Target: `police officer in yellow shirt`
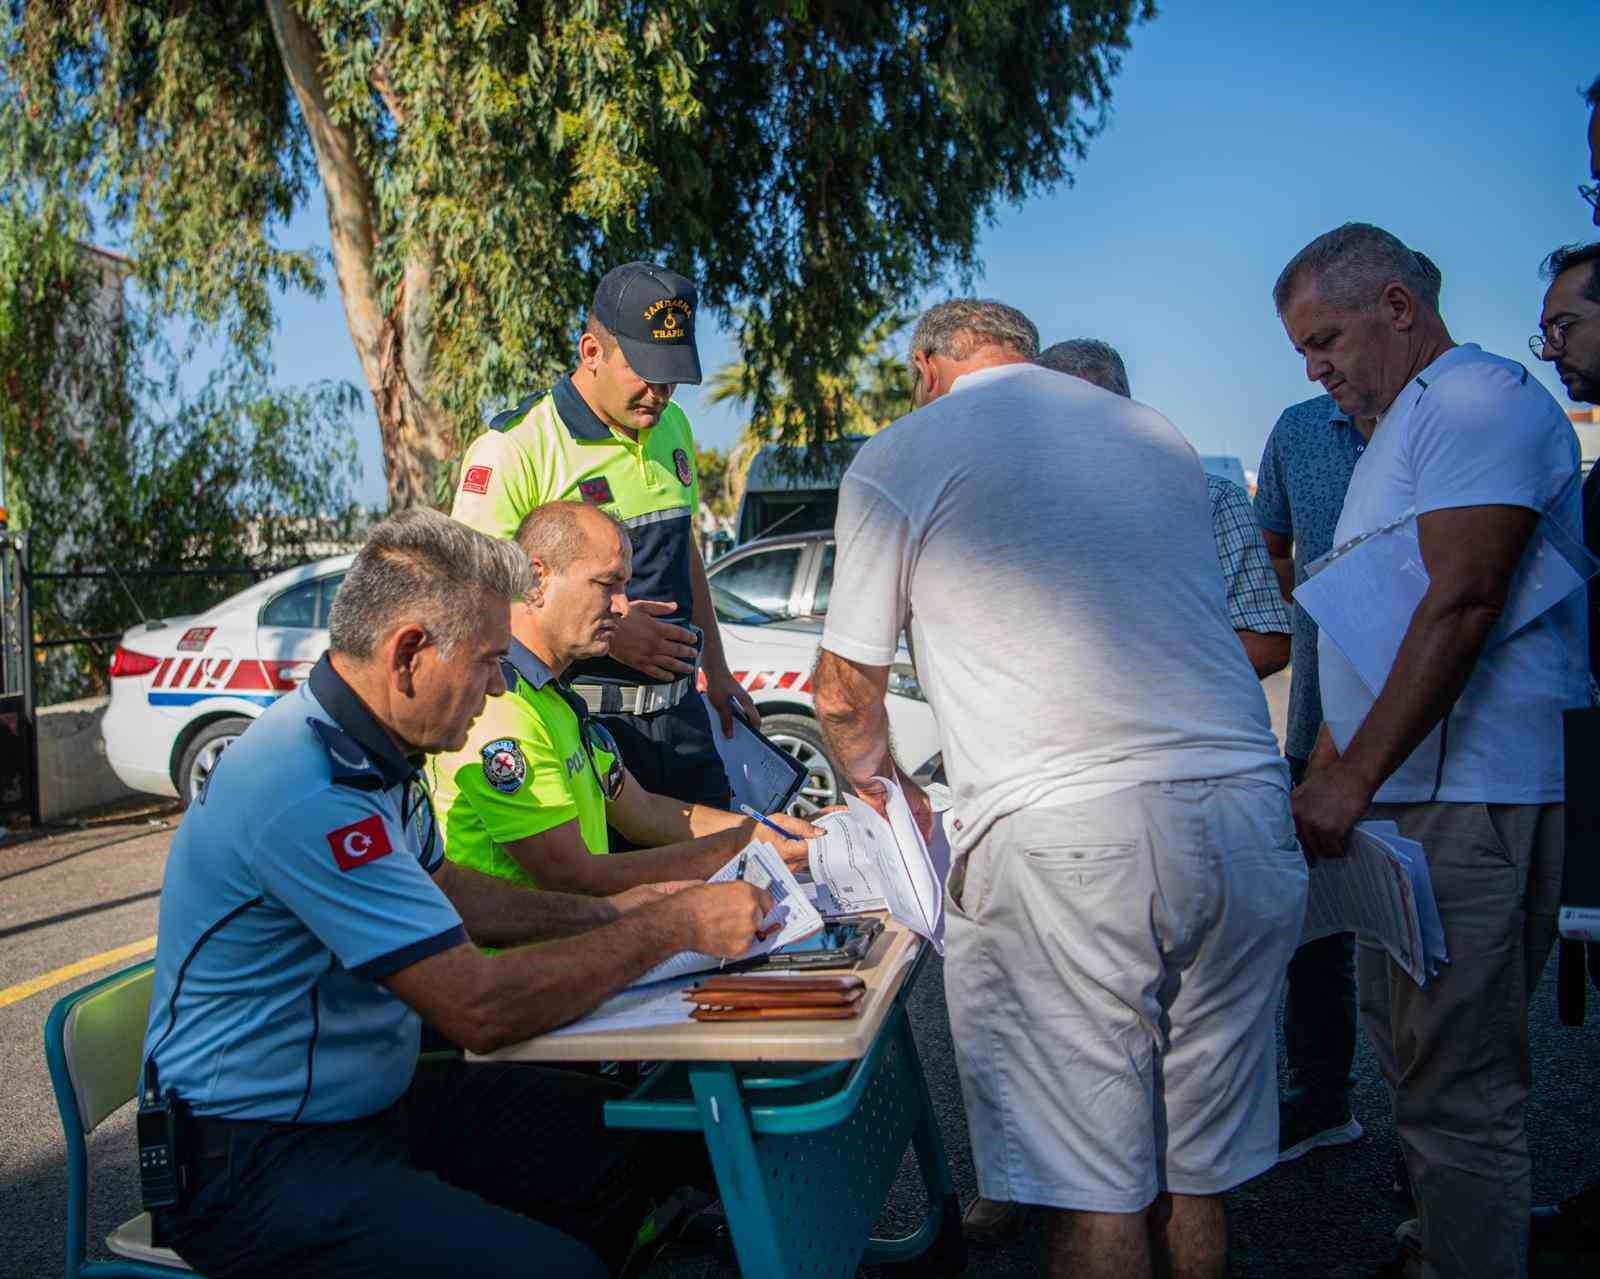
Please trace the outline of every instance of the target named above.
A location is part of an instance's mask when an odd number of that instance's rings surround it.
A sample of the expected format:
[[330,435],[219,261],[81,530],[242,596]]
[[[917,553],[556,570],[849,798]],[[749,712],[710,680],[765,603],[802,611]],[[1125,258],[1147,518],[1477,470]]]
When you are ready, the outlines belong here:
[[[652,883],[707,879],[754,839],[773,844],[793,870],[807,866],[807,840],[822,833],[804,820],[781,812],[771,818],[792,836],[788,839],[744,816],[651,793],[629,774],[608,732],[561,680],[575,662],[605,654],[623,613],[631,557],[627,538],[614,520],[588,503],[554,502],[541,505],[524,519],[516,539],[534,571],[533,593],[511,606],[511,642],[503,666],[506,694],[489,699],[460,748],[430,756],[428,778],[449,861],[480,873],[534,887],[578,894],[611,894]],[[608,856],[607,821],[637,848]]]
[[490,535],[512,538],[531,509],[554,500],[579,500],[597,506],[620,522],[631,541],[633,572],[627,591],[630,606],[611,637],[610,654],[576,664],[571,683],[615,738],[629,770],[645,790],[720,809],[730,807],[730,788],[696,684],[697,666],[726,734],[736,706],[753,726],[760,723],[754,703],[729,672],[693,527],[699,503],[694,441],[687,417],[671,400],[678,384],[703,380],[694,335],[698,298],[693,282],[660,265],[634,261],[611,270],[600,283],[578,347],[578,366],[550,389],[497,416],[467,452],[451,514],[457,519]]

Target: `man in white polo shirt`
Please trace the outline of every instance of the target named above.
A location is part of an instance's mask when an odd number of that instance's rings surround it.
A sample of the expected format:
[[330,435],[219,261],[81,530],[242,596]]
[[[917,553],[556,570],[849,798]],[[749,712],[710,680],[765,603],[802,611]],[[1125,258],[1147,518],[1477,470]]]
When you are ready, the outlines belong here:
[[[998,303],[958,299],[923,315],[911,339],[918,410],[864,444],[840,486],[835,580],[814,695],[837,762],[867,802],[883,802],[875,776],[895,776],[882,700],[901,630],[910,625],[920,680],[937,715],[953,798],[954,863],[948,887],[946,989],[982,1197],[1044,1206],[1044,1273],[1085,1279],[1224,1274],[1227,1232],[1220,1193],[1277,1163],[1275,1009],[1302,919],[1306,874],[1287,806],[1287,779],[1258,682],[1227,618],[1203,468],[1172,424],[1147,406],[1033,364],[1038,333],[1024,315]],[[902,776],[925,820],[926,799]]]
[[1522,365],[1453,341],[1430,297],[1418,259],[1400,240],[1373,225],[1347,224],[1314,240],[1285,266],[1273,291],[1278,314],[1307,371],[1350,417],[1378,417],[1371,442],[1355,467],[1335,536],[1336,545],[1414,512],[1428,582],[1383,688],[1374,695],[1334,644],[1318,646],[1325,728],[1292,804],[1302,841],[1312,857],[1338,857],[1351,826],[1365,815],[1393,820],[1425,849],[1452,965],[1420,989],[1374,949],[1363,949],[1358,962],[1363,1018],[1391,1093],[1420,1219],[1400,1237],[1419,1246],[1422,1275],[1484,1278],[1526,1275],[1530,1181],[1523,1112],[1530,1079],[1526,1005],[1554,942],[1560,871],[1563,783],[1561,712],[1587,702],[1585,597],[1576,591],[1511,636],[1491,635],[1542,516],[1581,544],[1579,450],[1569,423],[1552,398]]

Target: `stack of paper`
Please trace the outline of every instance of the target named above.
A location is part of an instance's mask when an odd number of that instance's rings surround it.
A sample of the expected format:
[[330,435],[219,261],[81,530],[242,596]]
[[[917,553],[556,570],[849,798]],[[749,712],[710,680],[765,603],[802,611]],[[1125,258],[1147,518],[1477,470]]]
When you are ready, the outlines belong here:
[[[741,960],[764,954],[810,936],[821,929],[822,918],[773,846],[756,839],[709,879],[707,883],[725,883],[740,880],[766,890],[774,900],[773,910],[763,922],[763,928],[779,925],[776,931],[736,958]],[[699,952],[685,951],[671,957],[648,971],[632,985],[638,986],[720,967],[724,960]]]
[[[1408,512],[1401,518],[1350,540],[1309,564],[1307,580],[1294,590],[1294,597],[1350,663],[1373,694],[1381,692],[1416,609],[1428,588],[1430,579],[1419,546],[1416,514]],[[1544,517],[1512,580],[1501,618],[1485,640],[1485,651],[1512,636],[1592,578],[1600,563],[1553,521]]]
[[942,823],[936,821],[933,842],[924,841],[902,790],[893,779],[875,778],[885,788],[887,819],[857,797],[846,796],[847,812],[826,815],[816,822],[825,834],[811,843],[810,864],[818,909],[826,915],[888,909],[892,917],[930,941],[942,955],[944,924],[943,892],[951,854]]
[[1359,942],[1380,947],[1421,987],[1450,960],[1422,846],[1400,835],[1394,822],[1359,822],[1348,838],[1345,857],[1319,859],[1311,869],[1309,893],[1301,943],[1339,932],[1354,932]]

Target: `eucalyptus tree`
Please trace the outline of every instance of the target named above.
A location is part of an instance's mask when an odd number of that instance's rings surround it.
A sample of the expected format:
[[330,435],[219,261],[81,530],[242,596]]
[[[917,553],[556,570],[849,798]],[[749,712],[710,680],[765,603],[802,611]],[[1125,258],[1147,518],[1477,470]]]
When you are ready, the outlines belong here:
[[[826,439],[842,428],[821,388],[859,357],[877,322],[934,280],[971,275],[979,232],[1001,204],[1065,180],[1104,121],[1112,81],[1135,24],[1154,15],[1151,1],[909,0],[451,0],[9,0],[0,19],[0,186],[24,184],[34,200],[77,200],[114,226],[153,297],[225,338],[238,361],[260,361],[269,344],[276,290],[318,288],[329,264],[381,428],[392,505],[440,499],[483,408],[549,379],[569,363],[578,320],[603,270],[636,255],[664,259],[701,282],[703,306],[736,326],[755,414],[766,415],[778,388],[818,409],[784,429]],[[328,211],[331,264],[284,240],[290,216],[319,194]]]

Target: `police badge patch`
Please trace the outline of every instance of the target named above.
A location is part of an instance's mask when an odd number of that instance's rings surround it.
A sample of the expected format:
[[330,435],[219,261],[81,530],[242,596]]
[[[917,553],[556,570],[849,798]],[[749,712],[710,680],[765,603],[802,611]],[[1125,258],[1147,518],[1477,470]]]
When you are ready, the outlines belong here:
[[489,743],[481,749],[483,774],[489,785],[503,794],[514,794],[522,785],[526,776],[526,762],[516,739],[502,738]]
[[673,459],[677,476],[681,483],[686,487],[691,485],[694,477],[689,457],[685,449],[679,448],[674,450]]

